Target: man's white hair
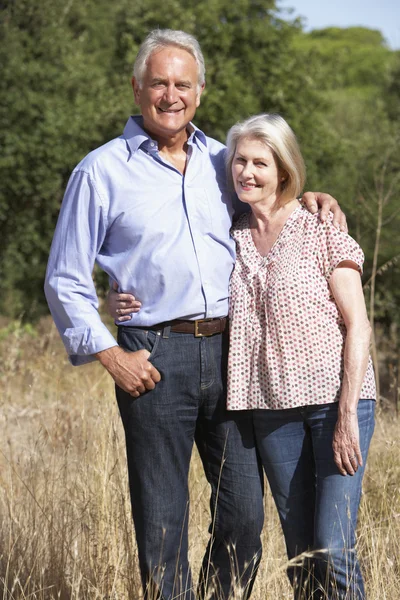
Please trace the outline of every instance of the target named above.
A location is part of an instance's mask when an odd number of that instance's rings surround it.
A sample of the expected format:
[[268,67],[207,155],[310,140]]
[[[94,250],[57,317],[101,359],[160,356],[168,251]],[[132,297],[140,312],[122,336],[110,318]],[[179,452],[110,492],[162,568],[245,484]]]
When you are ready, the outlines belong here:
[[205,82],[205,65],[204,58],[199,43],[194,36],[183,31],[167,29],[155,29],[148,34],[140,47],[134,63],[133,75],[141,88],[147,65],[148,60],[152,53],[163,48],[174,46],[185,50],[193,56],[197,64],[198,70],[198,88],[202,87]]

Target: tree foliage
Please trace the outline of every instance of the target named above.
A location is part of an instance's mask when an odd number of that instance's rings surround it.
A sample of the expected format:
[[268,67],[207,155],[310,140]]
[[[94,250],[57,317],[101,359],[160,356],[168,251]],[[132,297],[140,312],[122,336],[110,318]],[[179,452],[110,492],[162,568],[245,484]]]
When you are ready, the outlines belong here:
[[[45,266],[55,222],[68,176],[74,166],[88,151],[120,133],[130,112],[135,111],[130,85],[132,63],[139,46],[148,31],[156,27],[168,27],[192,32],[200,41],[206,58],[207,84],[195,123],[209,134],[223,141],[229,127],[237,120],[259,112],[279,112],[288,119],[300,138],[308,169],[308,189],[324,189],[334,194],[348,212],[352,229],[371,257],[374,249],[374,187],[386,150],[396,142],[399,129],[400,54],[389,50],[379,32],[361,28],[339,29],[335,28],[304,34],[300,21],[283,20],[274,0],[164,0],[162,5],[154,0],[115,0],[112,4],[106,0],[4,0],[0,5],[0,254],[0,313],[33,319],[46,310],[42,289]],[[382,232],[380,258],[383,265],[400,250],[393,234],[399,223],[395,208],[399,192],[396,186],[386,210],[391,219]],[[388,186],[400,168],[395,151],[387,159],[385,176]],[[391,290],[390,305],[400,305],[396,291]],[[394,264],[381,277],[392,277],[398,267]],[[387,318],[383,300],[380,316]]]

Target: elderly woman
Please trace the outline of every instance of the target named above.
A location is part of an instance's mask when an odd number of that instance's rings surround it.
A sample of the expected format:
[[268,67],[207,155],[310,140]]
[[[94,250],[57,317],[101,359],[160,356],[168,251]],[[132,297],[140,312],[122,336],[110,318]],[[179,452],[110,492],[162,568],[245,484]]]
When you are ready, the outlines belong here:
[[227,170],[239,199],[250,206],[251,212],[242,216],[231,231],[237,246],[236,266],[231,278],[230,317],[231,322],[228,376],[228,410],[253,409],[257,445],[279,514],[289,556],[291,560],[288,572],[297,598],[365,598],[362,576],[355,549],[355,533],[364,467],[374,426],[375,382],[369,351],[370,330],[361,284],[362,250],[350,236],[305,210],[297,200],[304,184],[305,167],[294,133],[282,117],[272,114],[256,116],[234,126],[228,133]]
[[[280,517],[290,561],[288,572],[296,600],[365,599],[363,581],[355,549],[355,533],[364,467],[374,426],[375,384],[369,353],[370,329],[361,285],[362,251],[350,236],[307,211],[297,200],[305,180],[304,164],[294,133],[282,117],[273,114],[255,116],[231,128],[227,142],[227,173],[239,199],[252,209],[240,217],[232,229],[237,248],[236,265],[231,277],[230,318],[230,346],[228,372],[228,410],[253,410],[256,442]],[[131,295],[119,294],[110,301],[111,312],[124,315],[141,307]]]

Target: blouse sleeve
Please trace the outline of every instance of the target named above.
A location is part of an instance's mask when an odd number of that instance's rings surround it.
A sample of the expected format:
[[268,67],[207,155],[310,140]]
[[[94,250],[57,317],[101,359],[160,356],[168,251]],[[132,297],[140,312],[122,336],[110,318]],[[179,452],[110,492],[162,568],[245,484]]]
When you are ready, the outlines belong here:
[[363,252],[359,245],[350,235],[335,228],[330,220],[319,224],[319,234],[318,257],[321,271],[328,281],[334,270],[342,261],[351,261],[356,264],[361,275],[363,270],[364,256]]

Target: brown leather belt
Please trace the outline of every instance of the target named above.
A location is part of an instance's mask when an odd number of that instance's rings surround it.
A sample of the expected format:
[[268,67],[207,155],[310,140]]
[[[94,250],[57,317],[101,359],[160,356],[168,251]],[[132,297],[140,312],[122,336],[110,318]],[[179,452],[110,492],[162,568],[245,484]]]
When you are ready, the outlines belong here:
[[221,333],[226,329],[228,321],[228,317],[221,317],[219,318],[213,318],[193,320],[179,320],[179,319],[150,326],[143,326],[143,329],[159,331],[165,328],[169,327],[172,332],[193,334],[196,337],[204,337],[211,336],[215,334]]

